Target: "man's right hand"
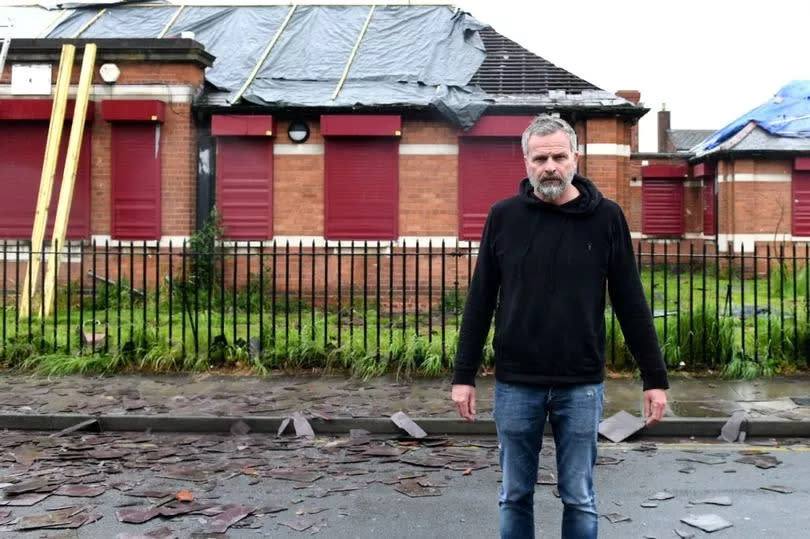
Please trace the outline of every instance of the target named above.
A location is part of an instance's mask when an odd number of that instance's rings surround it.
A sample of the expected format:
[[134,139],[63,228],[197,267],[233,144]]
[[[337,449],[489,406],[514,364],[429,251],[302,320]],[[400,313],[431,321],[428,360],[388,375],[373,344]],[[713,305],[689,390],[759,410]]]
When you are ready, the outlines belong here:
[[471,422],[475,421],[476,407],[476,391],[474,386],[458,384],[452,385],[451,397],[456,406],[461,417]]

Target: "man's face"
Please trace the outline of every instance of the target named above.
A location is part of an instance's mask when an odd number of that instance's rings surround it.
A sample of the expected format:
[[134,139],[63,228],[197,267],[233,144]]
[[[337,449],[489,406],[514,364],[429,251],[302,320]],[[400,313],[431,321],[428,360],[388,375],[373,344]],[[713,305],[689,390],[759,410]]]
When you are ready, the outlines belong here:
[[528,177],[536,192],[546,199],[555,200],[570,186],[576,170],[578,153],[571,151],[570,142],[566,133],[559,131],[551,134],[542,136],[534,135],[528,139],[528,154],[524,157]]

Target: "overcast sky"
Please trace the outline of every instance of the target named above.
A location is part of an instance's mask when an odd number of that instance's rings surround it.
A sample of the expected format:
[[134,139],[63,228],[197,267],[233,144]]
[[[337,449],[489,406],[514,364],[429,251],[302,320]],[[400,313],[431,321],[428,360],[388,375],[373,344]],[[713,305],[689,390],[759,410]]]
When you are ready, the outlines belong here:
[[[641,151],[654,151],[656,147],[656,113],[664,102],[671,112],[673,128],[718,129],[770,98],[779,88],[791,80],[810,79],[810,48],[808,42],[810,19],[810,0],[769,0],[765,2],[743,2],[739,0],[678,0],[667,2],[651,0],[577,0],[569,1],[489,0],[456,0],[456,4],[538,55],[606,90],[635,89],[641,92],[643,103],[652,110],[640,122]],[[19,32],[29,33],[49,21],[55,12],[44,12],[37,23],[9,9],[0,7],[1,12],[16,17]],[[315,3],[342,3],[338,0],[321,0]],[[0,0],[0,6],[20,3]]]

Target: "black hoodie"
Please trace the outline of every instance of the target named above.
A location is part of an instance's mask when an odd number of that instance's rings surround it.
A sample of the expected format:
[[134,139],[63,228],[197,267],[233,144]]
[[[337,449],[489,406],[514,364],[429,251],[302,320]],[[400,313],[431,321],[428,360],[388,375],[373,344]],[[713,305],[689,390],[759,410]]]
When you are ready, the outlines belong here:
[[497,302],[494,343],[496,379],[505,382],[549,386],[601,382],[604,378],[605,356],[605,293],[606,285],[627,343],[640,368],[644,389],[668,389],[666,367],[662,358],[649,307],[644,295],[635,260],[628,227],[620,206],[604,197],[590,180],[576,174],[572,183],[580,193],[578,197],[560,206],[544,202],[535,196],[528,178],[521,182],[519,195],[496,203],[491,209],[487,218],[462,320],[453,383],[472,385],[482,358],[482,350]]

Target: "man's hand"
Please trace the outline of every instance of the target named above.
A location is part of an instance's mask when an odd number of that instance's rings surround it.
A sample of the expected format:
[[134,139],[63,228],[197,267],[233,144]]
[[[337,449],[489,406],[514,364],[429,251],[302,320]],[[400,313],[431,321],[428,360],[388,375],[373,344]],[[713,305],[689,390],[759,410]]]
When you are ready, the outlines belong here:
[[667,403],[667,398],[665,390],[659,389],[651,389],[644,392],[644,414],[646,421],[646,426],[650,427],[656,424],[662,419]]
[[465,419],[471,422],[475,421],[476,405],[476,391],[474,386],[466,385],[456,384],[452,386],[451,398],[456,405],[460,416]]

